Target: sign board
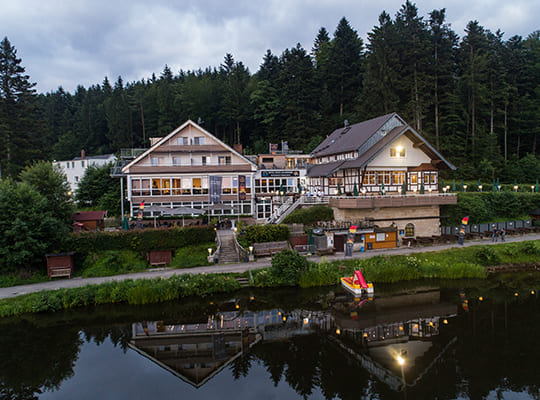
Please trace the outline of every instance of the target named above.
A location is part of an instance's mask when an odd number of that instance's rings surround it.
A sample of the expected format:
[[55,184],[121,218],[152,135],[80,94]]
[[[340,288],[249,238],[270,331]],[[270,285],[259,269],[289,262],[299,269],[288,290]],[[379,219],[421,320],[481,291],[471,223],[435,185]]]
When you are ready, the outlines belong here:
[[212,202],[216,203],[221,201],[222,181],[222,177],[220,176],[216,176],[210,175],[209,178],[209,201]]
[[242,201],[246,199],[246,176],[244,175],[239,175],[238,178],[238,198],[241,202]]
[[278,150],[278,144],[274,144],[270,143],[269,146],[269,150],[270,154],[276,154]]
[[299,177],[300,175],[299,171],[297,170],[262,170],[261,173],[261,177]]

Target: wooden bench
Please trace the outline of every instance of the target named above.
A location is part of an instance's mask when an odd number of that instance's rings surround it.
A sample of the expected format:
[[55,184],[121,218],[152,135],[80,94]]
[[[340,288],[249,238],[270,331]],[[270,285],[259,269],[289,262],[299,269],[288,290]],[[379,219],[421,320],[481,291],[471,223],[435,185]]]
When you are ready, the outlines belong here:
[[47,267],[48,277],[51,279],[57,277],[66,277],[70,278],[73,272],[74,262],[74,253],[58,253],[54,254],[46,254],[47,263]]
[[335,251],[336,250],[332,247],[327,247],[329,248],[321,249],[317,249],[317,255],[320,256],[330,255],[334,255]]
[[280,241],[276,242],[253,243],[253,250],[256,257],[267,256],[271,256],[285,249],[289,249],[288,241]]
[[163,265],[170,264],[172,261],[172,251],[168,250],[164,251],[159,250],[159,251],[153,250],[155,251],[149,251],[147,254],[147,259],[150,265]]

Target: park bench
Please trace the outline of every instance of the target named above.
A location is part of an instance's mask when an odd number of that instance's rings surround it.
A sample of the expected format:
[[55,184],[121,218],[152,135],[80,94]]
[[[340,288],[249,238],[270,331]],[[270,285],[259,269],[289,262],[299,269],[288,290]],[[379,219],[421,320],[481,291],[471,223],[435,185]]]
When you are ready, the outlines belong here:
[[334,255],[335,251],[334,247],[329,247],[327,248],[322,249],[317,249],[317,255],[320,256],[330,255]]
[[271,256],[285,249],[289,248],[288,241],[278,241],[276,242],[272,242],[254,243],[253,248],[254,253],[256,257],[267,256]]
[[46,254],[47,263],[47,267],[48,277],[51,279],[57,277],[66,277],[70,278],[73,272],[74,260],[74,254],[76,254],[72,252],[70,253],[66,253]]

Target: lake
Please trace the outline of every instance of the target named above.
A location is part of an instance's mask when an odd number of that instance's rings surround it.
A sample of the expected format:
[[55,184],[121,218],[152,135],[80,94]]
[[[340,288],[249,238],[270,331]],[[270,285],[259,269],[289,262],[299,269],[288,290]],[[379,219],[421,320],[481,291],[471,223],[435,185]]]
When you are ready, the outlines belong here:
[[514,274],[501,279],[449,282],[424,282],[395,285],[375,285],[375,298],[356,299],[338,287],[310,289],[244,290],[236,294],[139,307],[120,305],[85,309],[46,315],[30,315],[0,321],[0,395],[2,399],[259,399],[540,399],[540,310],[538,294],[540,279],[539,274]]

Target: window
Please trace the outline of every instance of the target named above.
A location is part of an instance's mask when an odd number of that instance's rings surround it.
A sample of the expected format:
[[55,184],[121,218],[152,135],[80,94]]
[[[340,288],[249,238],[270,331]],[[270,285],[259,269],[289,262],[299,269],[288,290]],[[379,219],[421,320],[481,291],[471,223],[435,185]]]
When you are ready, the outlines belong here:
[[151,192],[150,190],[151,184],[150,179],[142,179],[141,182],[142,189],[141,191],[141,195],[145,196],[149,196]]
[[75,163],[73,160],[71,163],[71,167],[74,168],[75,168]]
[[158,166],[159,164],[159,158],[157,157],[151,157],[151,166]]
[[402,171],[393,171],[392,174],[392,184],[397,185],[402,185],[404,181],[405,175],[406,174]]
[[204,145],[204,137],[194,137],[193,140],[193,144],[196,145]]
[[225,194],[231,194],[232,190],[232,181],[231,177],[223,177],[222,180],[222,193]]
[[173,178],[172,181],[172,189],[173,187],[172,194],[175,195],[180,195],[181,193],[181,179],[179,178]]
[[84,169],[85,166],[85,162],[83,161],[81,161],[81,165]]
[[398,146],[394,148],[391,148],[390,151],[390,157],[398,157],[402,158],[405,157],[405,148],[402,146]]
[[364,175],[363,182],[364,185],[374,185],[376,181],[376,175],[375,171],[366,171]]
[[177,138],[177,144],[180,145],[188,145],[189,143],[189,139],[186,137],[181,137]]
[[273,157],[263,157],[262,160],[263,163],[273,163],[274,161]]
[[202,194],[202,179],[200,178],[194,178],[192,179],[193,187],[193,194]]
[[410,176],[411,184],[417,184],[418,182],[417,175],[416,173],[412,173]]
[[67,162],[66,165],[67,169],[71,168],[69,166],[69,162]]
[[181,164],[181,157],[172,157],[172,161],[174,166],[180,166]]
[[77,176],[75,176],[75,182],[78,182],[79,181],[79,177]]
[[414,231],[415,229],[414,224],[410,223],[408,223],[405,227],[405,236],[414,236]]
[[378,185],[382,185],[384,183],[385,185],[389,185],[390,183],[390,171],[378,171],[377,178],[377,183]]
[[218,165],[231,165],[231,156],[219,156],[218,159]]
[[202,161],[202,165],[205,166],[207,163],[207,158],[206,156],[202,156],[201,161]]

